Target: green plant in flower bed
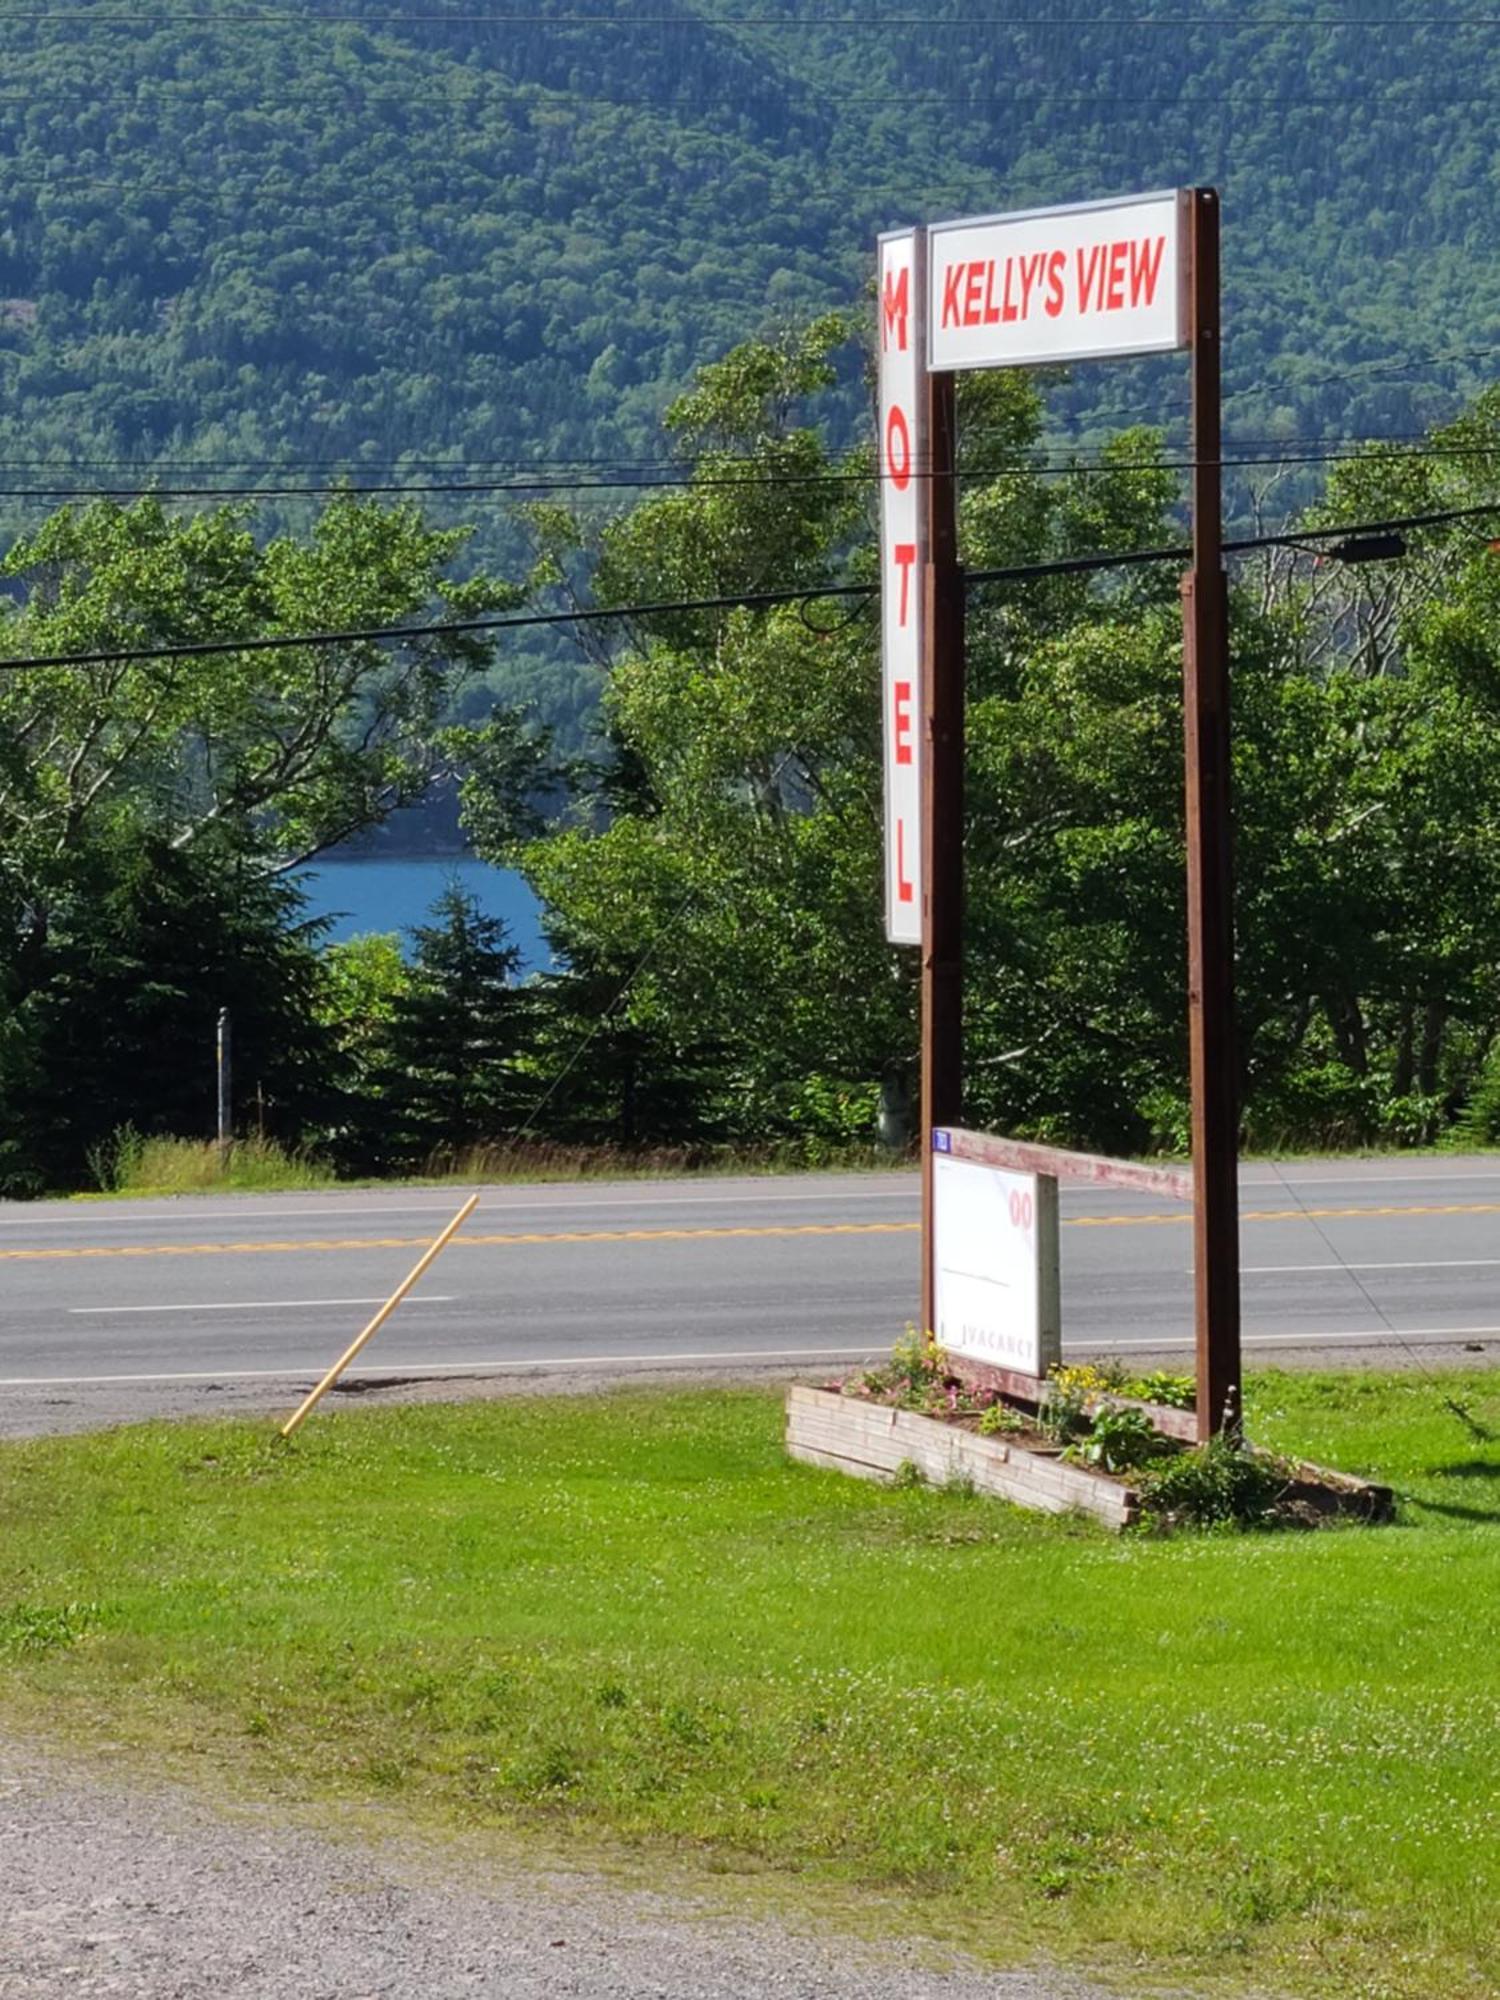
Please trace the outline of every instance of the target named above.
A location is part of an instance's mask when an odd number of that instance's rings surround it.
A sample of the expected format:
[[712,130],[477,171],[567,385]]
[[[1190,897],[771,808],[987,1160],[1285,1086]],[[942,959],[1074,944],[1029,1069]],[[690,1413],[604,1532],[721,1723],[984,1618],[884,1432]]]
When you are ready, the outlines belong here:
[[1157,1371],[1144,1376],[1127,1378],[1119,1387],[1117,1393],[1132,1399],[1177,1409],[1191,1409],[1196,1401],[1196,1383],[1193,1376]]
[[1241,1436],[1223,1432],[1191,1450],[1179,1452],[1149,1468],[1140,1483],[1147,1524],[1244,1529],[1274,1524],[1283,1506],[1293,1474],[1287,1462],[1273,1455],[1252,1450]]
[[843,1385],[843,1393],[936,1417],[983,1414],[998,1402],[996,1391],[975,1387],[953,1372],[943,1348],[909,1328],[906,1336],[895,1344],[889,1364],[864,1372]]
[[981,1435],[990,1436],[1020,1433],[1033,1427],[1022,1413],[997,1398],[982,1413],[979,1419],[978,1430]]
[[1114,1475],[1134,1471],[1160,1458],[1174,1447],[1156,1429],[1144,1412],[1132,1408],[1114,1409],[1106,1407],[1095,1414],[1087,1434],[1068,1445],[1064,1455],[1074,1461]]
[[1090,1431],[1092,1406],[1099,1397],[1113,1392],[1109,1378],[1095,1366],[1085,1364],[1054,1369],[1048,1378],[1045,1397],[1039,1412],[1038,1427],[1043,1434],[1064,1445],[1069,1445]]

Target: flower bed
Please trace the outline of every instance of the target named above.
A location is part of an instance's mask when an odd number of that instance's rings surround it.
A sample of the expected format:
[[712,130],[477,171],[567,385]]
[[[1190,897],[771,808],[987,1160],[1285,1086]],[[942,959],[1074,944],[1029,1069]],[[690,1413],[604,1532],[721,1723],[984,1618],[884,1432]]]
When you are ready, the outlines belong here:
[[1054,1371],[1035,1404],[1022,1404],[953,1370],[939,1349],[912,1339],[899,1345],[889,1366],[822,1387],[796,1386],[787,1399],[787,1448],[794,1458],[872,1479],[918,1478],[936,1484],[957,1483],[1046,1512],[1084,1512],[1117,1531],[1145,1522],[1158,1526],[1317,1526],[1336,1518],[1387,1521],[1394,1511],[1389,1488],[1262,1452],[1233,1434],[1196,1447],[1183,1433],[1189,1421],[1181,1406],[1192,1385],[1183,1378],[1156,1376],[1136,1381],[1086,1368]]

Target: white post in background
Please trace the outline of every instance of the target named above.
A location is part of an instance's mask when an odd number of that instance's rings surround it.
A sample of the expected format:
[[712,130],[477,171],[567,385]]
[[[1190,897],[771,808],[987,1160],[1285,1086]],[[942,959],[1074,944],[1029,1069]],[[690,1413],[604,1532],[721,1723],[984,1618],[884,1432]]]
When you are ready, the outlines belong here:
[[217,1106],[217,1139],[221,1161],[226,1160],[232,1143],[232,1030],[230,1010],[226,1007],[220,1009],[217,1022],[216,1052]]

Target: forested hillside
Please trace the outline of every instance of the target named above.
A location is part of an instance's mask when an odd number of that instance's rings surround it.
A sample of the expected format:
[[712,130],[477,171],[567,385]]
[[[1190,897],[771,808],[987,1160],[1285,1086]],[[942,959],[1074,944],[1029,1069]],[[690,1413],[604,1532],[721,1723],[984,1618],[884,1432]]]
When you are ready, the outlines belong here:
[[[240,484],[272,464],[305,471],[520,467],[565,476],[659,453],[658,412],[695,367],[773,320],[856,296],[876,229],[900,221],[1194,180],[1219,182],[1227,201],[1230,428],[1244,440],[1401,432],[1446,416],[1486,377],[1500,336],[1500,267],[1491,257],[1500,116],[1500,27],[1398,8],[1381,24],[1291,18],[1283,6],[1219,7],[1189,18],[1159,5],[1115,19],[976,10],[973,0],[927,0],[919,17],[799,20],[791,0],[755,0],[740,19],[673,0],[581,10],[553,0],[503,10],[471,0],[311,0],[294,8],[206,0],[30,7],[0,7],[0,138],[8,194],[0,248],[1,449],[8,486],[129,483],[146,467]],[[1167,368],[1083,371],[1053,407],[1067,428],[1172,411]]]

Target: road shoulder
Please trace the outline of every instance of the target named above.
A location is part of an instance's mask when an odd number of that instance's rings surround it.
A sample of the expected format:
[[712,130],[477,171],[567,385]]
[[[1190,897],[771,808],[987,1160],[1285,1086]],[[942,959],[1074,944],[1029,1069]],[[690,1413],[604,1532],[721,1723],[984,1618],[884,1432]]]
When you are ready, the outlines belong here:
[[1101,1990],[1060,1975],[989,1971],[961,1961],[938,1967],[921,1948],[798,1934],[783,1923],[726,1916],[674,1893],[626,1890],[602,1875],[555,1867],[533,1873],[454,1843],[429,1843],[393,1826],[377,1839],[364,1819],[337,1838],[267,1807],[210,1804],[177,1787],[110,1772],[12,1736],[0,1737],[0,2000],[210,2000],[283,2000],[292,1992],[327,2000],[409,2000],[780,2000],[1107,2000]]

